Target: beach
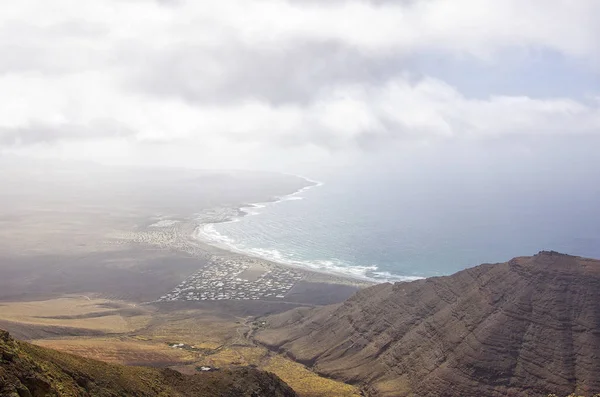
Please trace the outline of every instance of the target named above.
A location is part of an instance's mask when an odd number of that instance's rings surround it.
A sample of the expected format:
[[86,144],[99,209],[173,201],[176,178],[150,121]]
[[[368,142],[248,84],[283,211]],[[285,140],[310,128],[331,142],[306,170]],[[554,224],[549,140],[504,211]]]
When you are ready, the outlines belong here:
[[323,183],[296,176],[294,177],[306,179],[307,185],[290,194],[274,198],[268,201],[246,205],[239,208],[212,208],[196,214],[190,219],[149,219],[141,229],[119,236],[119,243],[131,244],[180,253],[184,253],[200,260],[204,263],[198,270],[186,278],[174,288],[156,299],[156,303],[175,302],[202,302],[236,300],[243,301],[269,301],[293,303],[322,304],[334,303],[346,299],[359,289],[375,284],[372,280],[336,272],[315,270],[294,264],[276,261],[260,256],[249,254],[239,250],[221,238],[215,239],[209,232],[215,223],[235,222],[245,216],[258,214],[252,210],[284,201],[300,199],[299,195],[309,189],[321,186]]
[[[316,184],[301,177],[258,172],[166,170],[151,173],[136,169],[108,170],[100,167],[79,172],[64,172],[58,167],[41,169],[32,165],[32,171],[16,177],[9,173],[0,173],[0,180],[6,188],[0,209],[0,262],[2,266],[0,281],[0,301],[14,301],[51,299],[70,294],[140,303],[189,304],[235,302],[256,306],[260,302],[306,304],[324,304],[342,301],[368,282],[349,277],[312,271],[253,257],[212,245],[198,239],[198,229],[212,223],[227,221],[245,215],[244,208],[251,207],[251,203],[267,203],[290,197]],[[26,185],[28,189],[17,189],[15,184]]]
[[197,230],[205,226],[192,221],[176,220],[161,220],[135,232],[127,233],[121,236],[119,243],[139,245],[141,247],[151,248],[187,254],[202,261],[203,265],[169,292],[157,298],[156,302],[166,302],[183,301],[190,302],[232,300],[261,300],[298,303],[325,304],[347,297],[360,288],[373,285],[371,281],[339,274],[315,271],[283,263],[279,263],[233,251],[205,242],[198,238]]

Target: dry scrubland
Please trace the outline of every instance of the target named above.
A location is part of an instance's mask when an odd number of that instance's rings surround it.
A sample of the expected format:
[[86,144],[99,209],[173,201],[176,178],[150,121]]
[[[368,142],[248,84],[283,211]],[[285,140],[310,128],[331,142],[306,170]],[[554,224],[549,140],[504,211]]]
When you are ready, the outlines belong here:
[[[323,397],[336,396],[345,397],[360,396],[358,389],[343,383],[321,377],[303,366],[253,343],[246,335],[258,326],[251,316],[236,316],[209,309],[173,309],[166,310],[153,306],[79,296],[72,296],[53,300],[25,302],[5,302],[0,307],[0,317],[11,324],[12,328],[26,332],[34,332],[37,328],[46,330],[42,338],[30,340],[34,344],[84,357],[119,364],[158,366],[168,366],[187,374],[196,373],[199,366],[208,366],[223,369],[241,366],[253,366],[276,374],[302,397]],[[61,336],[61,329],[78,329],[82,336]],[[85,336],[88,331],[102,332],[96,336]],[[183,348],[174,348],[170,345],[183,343]]]
[[112,302],[105,299],[93,299],[83,296],[77,297],[68,297],[43,301],[21,302],[15,302],[0,304],[0,318],[7,321],[23,324],[53,326],[58,327],[62,326],[85,329],[109,333],[125,333],[139,329],[147,325],[151,319],[150,311],[137,308],[137,305],[120,302]]
[[251,368],[224,369],[219,371],[198,373],[191,375],[185,375],[173,370],[131,366],[122,366],[64,353],[15,340],[6,332],[0,329],[0,395],[10,397],[41,396],[80,397],[84,396],[103,397],[127,396],[166,397],[186,397],[190,396],[205,397],[253,397],[259,395],[266,395],[274,397],[296,397],[297,395],[292,389],[273,374]]

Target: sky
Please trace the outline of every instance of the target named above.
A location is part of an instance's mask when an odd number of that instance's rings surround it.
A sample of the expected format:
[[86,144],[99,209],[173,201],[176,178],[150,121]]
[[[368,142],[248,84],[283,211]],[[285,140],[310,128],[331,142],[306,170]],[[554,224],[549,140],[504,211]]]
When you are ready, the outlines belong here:
[[600,0],[327,0],[202,0],[20,0],[0,3],[0,154],[93,161],[109,164],[156,165],[198,168],[249,168],[291,172],[352,164],[382,164],[392,168],[398,158],[408,158],[421,150],[437,154],[457,148],[461,156],[535,156],[538,147],[549,144],[549,153],[562,153],[571,158],[600,142]]

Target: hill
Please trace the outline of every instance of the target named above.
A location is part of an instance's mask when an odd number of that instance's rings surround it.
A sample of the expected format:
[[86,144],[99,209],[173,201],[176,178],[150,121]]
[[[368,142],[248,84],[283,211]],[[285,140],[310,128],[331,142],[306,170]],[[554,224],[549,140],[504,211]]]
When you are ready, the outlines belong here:
[[365,387],[372,396],[487,396],[567,394],[574,392],[589,395],[600,392],[600,261],[550,252],[541,252],[533,257],[520,257],[500,264],[485,264],[445,277],[439,277],[407,283],[384,284],[361,290],[343,304],[310,309],[302,308],[267,318],[267,326],[255,335],[256,340],[269,348],[283,351],[322,374]]
[[257,396],[272,397],[296,397],[296,393],[276,376],[270,373],[251,368],[241,368],[203,373],[190,376],[181,374],[173,370],[123,366],[105,363],[68,354],[14,340],[7,332],[0,330],[0,395],[12,397],[40,397],[44,396],[63,397],[78,396],[111,397],[115,396],[158,397],[194,396],[205,397],[253,397]]

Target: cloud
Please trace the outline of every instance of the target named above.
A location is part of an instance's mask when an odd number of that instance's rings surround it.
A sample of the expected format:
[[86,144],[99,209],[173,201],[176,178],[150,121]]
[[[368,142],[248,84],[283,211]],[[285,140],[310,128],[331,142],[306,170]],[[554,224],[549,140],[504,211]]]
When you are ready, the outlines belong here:
[[426,78],[415,82],[408,78],[398,78],[382,86],[348,86],[332,90],[307,106],[287,106],[283,108],[275,108],[257,103],[223,110],[221,114],[211,112],[216,126],[219,120],[226,120],[226,114],[243,114],[245,116],[221,126],[222,133],[234,136],[236,140],[252,139],[285,145],[316,144],[334,150],[341,148],[366,148],[396,140],[429,140],[453,138],[482,139],[504,135],[545,135],[568,134],[574,135],[597,134],[600,130],[600,108],[597,101],[586,103],[564,98],[548,99],[534,99],[527,97],[515,97],[493,96],[485,100],[467,98],[453,87],[438,80]]
[[239,102],[251,98],[275,104],[288,103],[305,103],[310,101],[322,91],[334,86],[362,81],[368,83],[384,82],[398,73],[398,69],[389,67],[389,60],[367,59],[355,49],[333,42],[305,42],[299,41],[280,47],[252,49],[239,42],[230,42],[227,46],[207,49],[188,44],[157,51],[141,52],[131,58],[136,70],[124,83],[130,88],[154,95],[179,97],[187,101],[203,104]]
[[0,127],[0,146],[4,145],[9,146],[26,146],[40,144],[50,144],[62,141],[71,141],[120,138],[125,138],[135,135],[133,131],[110,120],[93,120],[88,124],[84,125],[70,124],[53,124],[34,123],[29,125],[10,128],[4,127]]
[[589,91],[573,97],[572,92],[545,97],[532,96],[526,83],[514,97],[487,90],[483,84],[475,96],[465,94],[458,85],[441,80],[431,66],[426,76],[414,60],[423,57],[438,60],[440,72],[450,60],[476,65],[491,74],[513,69],[502,65],[527,64],[541,52],[572,61],[569,67],[600,65],[600,27],[593,17],[600,14],[599,1],[533,0],[455,0],[372,1],[342,0],[327,2],[292,0],[228,1],[58,0],[51,3],[38,0],[22,0],[4,8],[0,20],[0,50],[4,54],[0,67],[0,147],[24,150],[56,152],[63,156],[84,154],[101,159],[118,155],[156,160],[158,147],[164,148],[162,162],[179,161],[178,151],[188,153],[188,163],[202,166],[218,157],[249,163],[260,157],[273,157],[275,166],[280,157],[337,156],[351,152],[368,152],[406,141],[428,142],[455,139],[486,139],[503,136],[591,135],[600,132],[599,101],[586,95],[599,95],[599,80],[590,80]]

